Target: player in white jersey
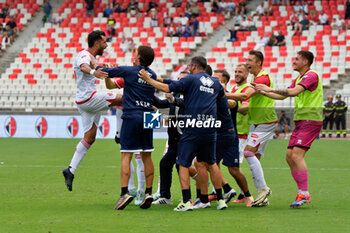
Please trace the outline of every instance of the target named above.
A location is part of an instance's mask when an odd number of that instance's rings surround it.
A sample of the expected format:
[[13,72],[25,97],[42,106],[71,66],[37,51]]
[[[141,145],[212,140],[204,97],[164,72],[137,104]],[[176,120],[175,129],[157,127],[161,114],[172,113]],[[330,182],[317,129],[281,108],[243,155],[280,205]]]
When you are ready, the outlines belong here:
[[92,59],[96,60],[96,55],[102,55],[107,46],[105,32],[97,30],[88,34],[88,49],[80,52],[77,56],[74,63],[74,70],[76,78],[77,87],[76,100],[77,108],[81,115],[84,133],[84,137],[78,144],[70,164],[68,168],[64,168],[62,172],[65,178],[65,183],[69,191],[72,191],[72,184],[74,177],[75,171],[85,155],[87,151],[94,142],[96,137],[97,127],[101,115],[101,111],[107,109],[112,106],[121,105],[121,101],[122,95],[119,95],[111,93],[98,93],[96,90],[96,77],[103,79],[108,77],[108,74],[102,71],[101,69],[97,70],[91,69],[90,64]]

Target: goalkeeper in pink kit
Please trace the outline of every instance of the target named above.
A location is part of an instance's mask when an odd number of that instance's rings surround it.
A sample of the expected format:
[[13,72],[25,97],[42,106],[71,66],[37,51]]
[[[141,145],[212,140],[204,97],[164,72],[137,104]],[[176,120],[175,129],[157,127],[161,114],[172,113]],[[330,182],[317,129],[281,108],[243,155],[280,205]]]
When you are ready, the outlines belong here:
[[312,143],[317,137],[321,131],[322,125],[323,88],[319,74],[310,68],[311,65],[314,59],[314,55],[308,51],[299,51],[293,63],[295,71],[299,72],[299,76],[293,80],[292,84],[286,89],[282,89],[270,88],[262,84],[253,84],[258,91],[270,98],[283,100],[288,97],[295,97],[295,105],[294,114],[295,128],[291,136],[288,147],[286,157],[287,162],[290,167],[292,176],[297,184],[299,191],[294,202],[289,207],[297,207],[310,202],[311,196],[308,191],[308,171],[306,163],[304,159],[305,155]]

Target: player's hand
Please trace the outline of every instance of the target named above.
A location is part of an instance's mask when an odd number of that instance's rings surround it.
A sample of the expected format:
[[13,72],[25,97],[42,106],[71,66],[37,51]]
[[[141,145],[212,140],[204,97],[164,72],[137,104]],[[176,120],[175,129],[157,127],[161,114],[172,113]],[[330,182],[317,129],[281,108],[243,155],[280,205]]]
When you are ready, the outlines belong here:
[[165,96],[167,100],[168,98],[169,103],[173,103],[172,104],[176,101],[175,100],[174,96],[170,93],[166,93]]
[[101,68],[97,70],[96,69],[93,75],[97,78],[102,79],[108,78],[108,73],[101,70],[103,69]]
[[106,63],[105,62],[102,66],[107,68],[111,68],[110,64]]
[[143,69],[142,68],[139,72],[138,76],[142,79],[146,81],[150,78],[148,74],[148,72]]
[[163,82],[163,78],[162,78],[159,76],[157,76],[157,81],[164,83]]
[[253,88],[259,92],[271,92],[272,89],[269,87],[263,84],[260,84],[250,83],[253,87]]
[[92,69],[96,69],[97,65],[97,64],[93,56],[91,54],[90,56],[90,66]]

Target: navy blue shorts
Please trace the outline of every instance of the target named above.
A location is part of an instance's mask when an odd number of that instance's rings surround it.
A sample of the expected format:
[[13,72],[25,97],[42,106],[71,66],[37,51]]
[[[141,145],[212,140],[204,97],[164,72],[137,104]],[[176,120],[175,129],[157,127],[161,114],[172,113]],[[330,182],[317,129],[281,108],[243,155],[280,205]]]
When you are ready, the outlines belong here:
[[202,135],[204,134],[199,135],[194,133],[188,132],[184,132],[178,144],[178,153],[177,164],[178,164],[184,167],[190,167],[194,158],[197,157],[197,162],[205,162],[209,164],[213,164],[216,163],[215,153],[216,147],[216,133],[211,133],[207,135]]
[[131,152],[135,153],[140,152],[151,152],[154,150],[153,145],[153,129],[143,129],[143,111],[135,110],[136,111],[124,112],[122,116],[123,121],[121,129],[120,140],[121,149],[119,150],[122,152]]
[[222,159],[222,164],[228,167],[239,167],[239,141],[237,135],[235,131],[224,131],[226,132],[221,132],[217,134],[216,151],[216,162],[218,165]]

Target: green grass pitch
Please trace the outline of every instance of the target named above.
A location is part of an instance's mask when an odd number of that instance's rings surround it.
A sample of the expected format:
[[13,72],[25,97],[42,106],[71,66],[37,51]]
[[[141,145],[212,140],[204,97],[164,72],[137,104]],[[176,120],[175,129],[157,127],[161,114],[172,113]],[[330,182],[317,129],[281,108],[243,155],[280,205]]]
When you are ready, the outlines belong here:
[[[0,232],[26,232],[58,232],[187,232],[312,232],[350,232],[350,152],[350,141],[322,140],[315,141],[306,158],[309,168],[309,183],[312,200],[310,204],[298,209],[290,209],[289,204],[294,200],[297,190],[285,160],[287,140],[270,140],[265,156],[262,160],[266,181],[273,191],[269,206],[265,208],[247,208],[243,205],[230,203],[228,209],[221,211],[216,210],[216,203],[212,201],[212,208],[179,213],[172,211],[182,196],[177,175],[174,168],[172,192],[174,206],[153,206],[147,210],[140,209],[132,203],[123,211],[115,211],[114,207],[120,192],[120,158],[119,147],[111,140],[97,140],[77,170],[72,192],[67,192],[61,170],[69,164],[78,139],[30,139],[0,138]],[[153,157],[155,168],[154,191],[156,190],[159,171],[159,161],[164,150],[165,140],[155,140],[155,150]],[[247,177],[252,194],[257,196],[246,160],[241,167]],[[225,168],[224,173],[230,184],[238,191],[237,186]],[[192,180],[192,195],[195,195],[194,184]]]

